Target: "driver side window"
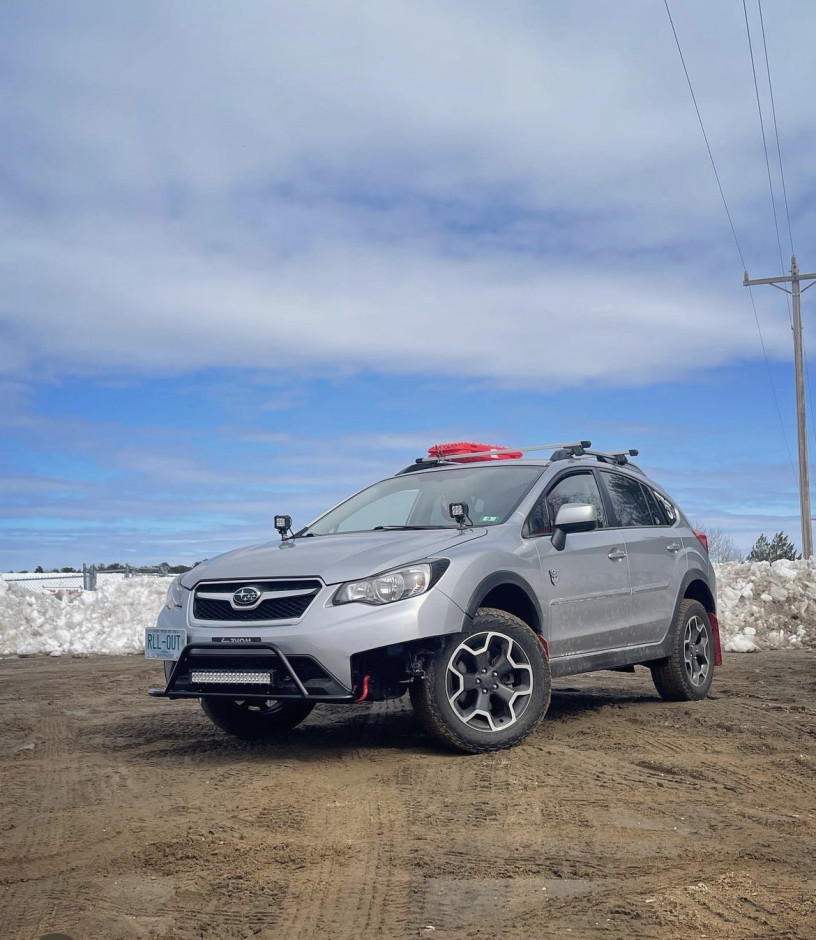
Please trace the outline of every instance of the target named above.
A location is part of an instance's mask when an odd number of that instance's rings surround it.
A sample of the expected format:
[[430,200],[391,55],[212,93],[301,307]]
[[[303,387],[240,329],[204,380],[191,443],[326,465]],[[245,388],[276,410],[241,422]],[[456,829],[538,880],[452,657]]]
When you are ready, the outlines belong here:
[[603,502],[592,472],[578,472],[562,478],[539,499],[529,518],[529,530],[531,535],[550,534],[553,529],[554,521],[561,506],[567,504],[589,504],[595,506],[598,516],[598,528],[607,526],[606,516]]

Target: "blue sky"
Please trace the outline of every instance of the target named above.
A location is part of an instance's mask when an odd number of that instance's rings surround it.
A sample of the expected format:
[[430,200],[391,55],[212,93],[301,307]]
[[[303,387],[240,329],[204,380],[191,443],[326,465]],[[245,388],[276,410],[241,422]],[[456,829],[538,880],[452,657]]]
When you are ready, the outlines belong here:
[[[6,2],[0,5],[0,394],[0,570],[76,565],[86,561],[190,561],[269,536],[274,512],[289,512],[301,524],[346,494],[404,465],[438,441],[465,439],[512,445],[588,438],[601,447],[639,447],[642,465],[700,522],[726,530],[746,551],[760,532],[799,535],[791,340],[784,295],[770,288],[754,289],[768,365],[662,2],[657,0],[493,3],[470,0],[302,3]],[[683,1],[672,11],[747,264],[754,278],[781,272],[741,4]],[[794,240],[802,270],[816,270],[814,173],[816,64],[810,54],[816,7],[790,0],[766,0],[763,6]],[[755,0],[748,0],[756,48],[762,48]],[[813,321],[811,295],[804,294],[806,341]],[[785,264],[791,246],[782,223]]]

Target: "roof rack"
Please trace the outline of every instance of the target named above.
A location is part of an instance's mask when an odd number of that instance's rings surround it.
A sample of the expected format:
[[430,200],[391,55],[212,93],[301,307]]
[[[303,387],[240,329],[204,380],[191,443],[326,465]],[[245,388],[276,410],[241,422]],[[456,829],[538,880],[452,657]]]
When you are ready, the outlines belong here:
[[631,456],[638,456],[639,450],[632,448],[623,451],[609,452],[602,452],[572,445],[566,445],[552,455],[552,460],[562,460],[580,456],[595,456],[599,462],[612,463],[621,466],[628,465],[637,470],[641,469],[627,459]]
[[504,457],[506,459],[512,454],[514,458],[518,455],[541,451],[554,451],[551,459],[556,459],[555,454],[559,453],[568,452],[569,456],[578,456],[587,452],[586,448],[591,447],[591,441],[578,441],[580,442],[545,444],[520,447],[487,447],[483,450],[472,451],[464,448],[461,453],[441,454],[441,449],[447,445],[437,445],[430,450],[436,449],[440,452],[439,456],[430,455],[417,458],[414,463],[399,471],[398,475],[443,465],[445,466],[482,460],[491,460]]

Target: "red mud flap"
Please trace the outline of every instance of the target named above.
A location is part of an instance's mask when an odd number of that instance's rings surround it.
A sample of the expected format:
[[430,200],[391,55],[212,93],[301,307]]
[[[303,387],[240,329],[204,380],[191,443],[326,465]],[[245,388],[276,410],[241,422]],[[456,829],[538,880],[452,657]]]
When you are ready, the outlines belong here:
[[714,661],[715,666],[721,666],[723,661],[722,658],[720,631],[718,619],[713,613],[708,612],[708,618],[711,624],[712,628],[715,660]]

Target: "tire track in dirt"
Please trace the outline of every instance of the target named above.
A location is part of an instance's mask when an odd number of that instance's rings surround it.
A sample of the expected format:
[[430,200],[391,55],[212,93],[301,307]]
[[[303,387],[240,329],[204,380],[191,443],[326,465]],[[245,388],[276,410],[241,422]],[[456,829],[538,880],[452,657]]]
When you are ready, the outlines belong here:
[[67,838],[68,821],[64,809],[73,802],[78,780],[78,769],[62,759],[68,748],[71,724],[63,715],[55,714],[52,706],[46,711],[41,708],[34,726],[37,739],[32,758],[25,761],[30,771],[5,797],[17,800],[26,810],[25,823],[4,834],[2,854],[0,858],[0,936],[9,938],[40,935],[47,932],[45,925],[55,922],[55,905],[47,883],[36,880],[28,881],[22,891],[17,883],[21,880],[20,865],[33,860],[65,855],[78,840],[80,833],[74,832],[71,839]]
[[[330,937],[336,940],[432,937],[464,940],[501,935],[504,940],[585,936],[650,940],[706,935],[721,940],[816,937],[816,747],[813,708],[804,705],[815,690],[816,654],[730,658],[711,700],[691,706],[660,702],[645,675],[598,674],[570,682],[573,691],[555,694],[552,713],[522,746],[497,754],[464,756],[437,750],[421,733],[404,701],[350,708],[320,708],[285,740],[260,746],[234,741],[209,725],[195,704],[158,702],[142,698],[153,671],[135,658],[0,663],[0,707],[8,718],[0,733],[0,811],[4,883],[0,884],[0,937],[29,940],[56,928],[83,940],[229,940]],[[61,730],[49,729],[46,750],[39,715],[70,722]],[[48,843],[51,822],[64,828]],[[36,914],[27,920],[19,912],[29,904]],[[45,753],[57,770],[46,775]],[[35,750],[14,750],[30,739]],[[73,775],[65,786],[58,773]]]
[[[322,779],[310,795],[300,843],[305,862],[296,883],[290,883],[279,920],[286,925],[287,940],[311,940],[318,935],[340,940],[357,940],[361,937],[402,937],[409,918],[409,876],[400,868],[398,847],[404,839],[407,815],[405,807],[388,799],[390,779],[383,782],[380,764],[394,755],[364,742],[387,740],[389,712],[405,710],[387,702],[388,707],[357,713],[343,728],[341,740],[345,747],[351,738],[364,743],[333,759],[322,753],[318,758],[321,770],[328,770],[331,777]],[[310,763],[315,753],[307,754]]]

